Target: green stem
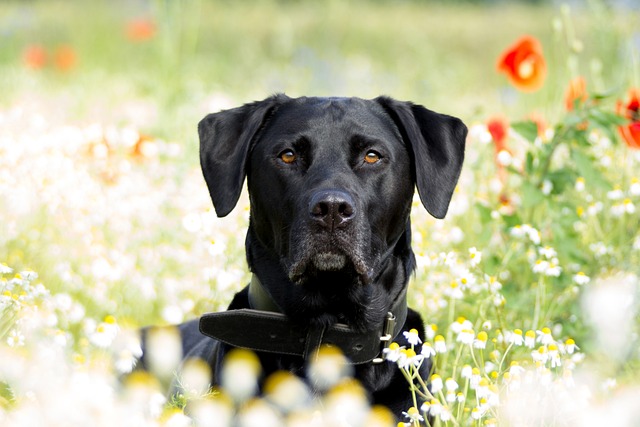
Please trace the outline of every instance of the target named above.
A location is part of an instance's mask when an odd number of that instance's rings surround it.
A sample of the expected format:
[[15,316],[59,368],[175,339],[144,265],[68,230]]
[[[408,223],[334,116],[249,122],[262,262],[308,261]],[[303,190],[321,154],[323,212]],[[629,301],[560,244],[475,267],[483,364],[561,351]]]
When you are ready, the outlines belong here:
[[516,251],[516,243],[512,243],[509,247],[509,248],[505,255],[503,256],[502,261],[502,268],[504,268],[509,265],[509,263]]
[[485,363],[484,358],[484,353],[482,349],[481,348],[480,355],[480,361],[482,369],[484,370]]
[[[452,332],[450,326],[454,323],[455,309],[455,299],[450,297],[449,301],[448,322],[448,328],[446,336],[446,344],[449,345],[452,341]],[[442,372],[446,371],[447,364],[448,358],[448,351],[447,354],[443,359],[442,365],[441,365],[440,369]]]
[[464,398],[463,402],[462,402],[458,405],[456,417],[459,420],[462,414],[463,413],[467,398],[468,391],[470,383],[470,379],[468,377],[465,381],[464,392],[463,391]]
[[458,351],[456,357],[454,361],[452,375],[451,377],[454,378],[456,377],[456,373],[458,365],[459,360],[461,356],[461,354],[465,346],[464,344],[461,344],[458,349]]
[[420,375],[416,375],[416,378],[415,378],[418,382],[421,388],[417,390],[421,397],[426,400],[430,400],[435,398],[428,388],[424,380]]
[[502,372],[502,367],[506,358],[508,353],[514,344],[512,343],[511,342],[505,351],[498,367],[498,373],[501,374]]
[[495,305],[496,311],[496,316],[498,321],[499,327],[500,325],[500,330],[504,332],[506,329],[506,327],[503,319],[501,315],[501,311],[500,307],[496,306]]
[[[414,373],[411,377],[411,388],[413,404],[414,407],[419,410],[417,402],[416,391],[416,387],[413,378],[415,378],[415,372]],[[417,372],[416,368],[412,366],[412,370]],[[419,426],[419,422],[416,420],[415,422],[417,426]]]
[[536,296],[534,312],[534,317],[531,328],[533,330],[537,330],[540,319],[540,315],[542,307],[544,300],[544,295],[545,291],[544,290],[545,287],[543,277],[544,276],[540,275],[537,286],[536,292]]
[[544,160],[541,166],[539,178],[536,184],[537,189],[541,187],[549,171],[552,161],[553,155],[560,144],[564,139],[566,133],[563,129],[559,129],[557,133],[553,137],[550,143],[547,155]]

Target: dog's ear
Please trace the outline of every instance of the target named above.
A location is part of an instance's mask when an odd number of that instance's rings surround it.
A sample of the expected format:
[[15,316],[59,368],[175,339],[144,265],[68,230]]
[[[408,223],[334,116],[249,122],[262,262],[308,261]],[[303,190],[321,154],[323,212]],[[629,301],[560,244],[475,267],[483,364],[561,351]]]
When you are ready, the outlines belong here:
[[208,115],[199,122],[198,129],[200,144],[200,161],[203,174],[216,212],[219,218],[229,214],[236,205],[241,193],[246,173],[245,167],[247,158],[252,142],[276,106],[288,98],[284,95],[276,95],[262,101],[246,104],[240,107]]
[[464,157],[464,150],[467,132],[467,128],[460,119],[428,110],[422,106],[407,102],[398,101],[388,97],[379,97],[374,99],[385,109],[397,126],[412,156],[412,167],[418,191],[422,204],[432,216],[441,219],[445,217],[454,190],[460,174]]

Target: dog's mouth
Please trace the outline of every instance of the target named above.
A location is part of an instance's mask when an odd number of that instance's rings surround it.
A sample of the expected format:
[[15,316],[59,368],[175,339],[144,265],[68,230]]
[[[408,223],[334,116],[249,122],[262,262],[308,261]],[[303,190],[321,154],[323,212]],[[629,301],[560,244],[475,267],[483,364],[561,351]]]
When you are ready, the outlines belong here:
[[346,255],[340,253],[326,252],[314,254],[311,261],[316,269],[319,271],[338,271],[344,268],[347,263],[347,259]]
[[331,250],[329,251],[322,251],[300,257],[296,261],[289,265],[288,272],[289,279],[294,283],[301,285],[318,279],[330,277],[334,280],[344,281],[351,283],[356,282],[362,284],[369,283],[371,273],[366,263],[358,256],[353,254],[349,255],[339,250]]

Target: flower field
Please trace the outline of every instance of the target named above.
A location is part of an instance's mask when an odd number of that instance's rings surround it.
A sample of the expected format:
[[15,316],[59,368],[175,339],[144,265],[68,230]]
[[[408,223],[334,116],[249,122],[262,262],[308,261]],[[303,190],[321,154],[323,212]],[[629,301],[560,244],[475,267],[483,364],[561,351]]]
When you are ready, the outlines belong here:
[[[0,426],[419,426],[635,426],[640,416],[640,59],[640,9],[631,2],[575,1],[568,5],[458,2],[237,2],[188,0],[127,2],[9,1],[0,3],[0,273]],[[427,342],[421,342],[414,331],[404,331],[413,348],[388,347],[385,358],[402,370],[417,402],[399,423],[383,408],[371,408],[340,354],[328,348],[310,368],[317,395],[301,380],[287,373],[268,380],[263,398],[254,397],[258,367],[252,354],[239,351],[225,365],[223,389],[209,390],[206,366],[190,362],[177,379],[186,393],[168,398],[165,386],[175,380],[180,355],[175,331],[168,327],[149,337],[152,373],[134,371],[140,347],[137,329],[148,324],[172,325],[224,307],[250,279],[243,254],[249,209],[246,195],[229,216],[217,219],[199,168],[196,123],[207,113],[263,98],[281,90],[289,95],[393,96],[462,118],[469,128],[465,165],[446,220],[432,219],[416,198],[412,214],[413,244],[418,266],[410,285],[409,300],[427,322]],[[416,377],[417,368],[427,357],[435,361],[430,378]]]

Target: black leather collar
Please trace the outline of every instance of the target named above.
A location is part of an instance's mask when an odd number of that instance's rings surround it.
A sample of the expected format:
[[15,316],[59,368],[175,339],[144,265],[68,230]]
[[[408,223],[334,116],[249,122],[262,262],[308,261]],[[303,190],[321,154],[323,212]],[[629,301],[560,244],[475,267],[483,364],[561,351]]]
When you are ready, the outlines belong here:
[[249,299],[252,309],[240,309],[206,314],[201,317],[199,325],[200,333],[230,345],[263,352],[300,356],[306,359],[313,358],[321,344],[337,345],[352,364],[377,363],[383,362],[382,351],[401,332],[407,317],[406,289],[397,297],[388,313],[375,330],[362,333],[353,330],[347,325],[338,323],[330,327],[304,327],[294,323],[283,313],[254,274],[249,289]]

